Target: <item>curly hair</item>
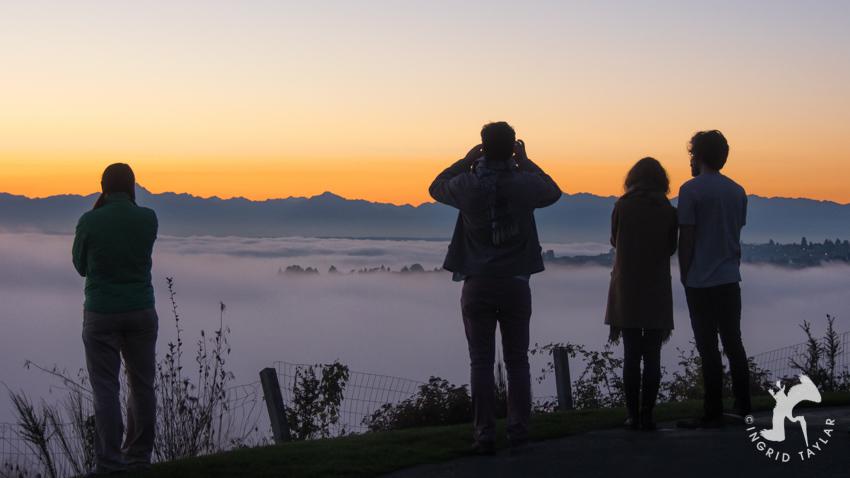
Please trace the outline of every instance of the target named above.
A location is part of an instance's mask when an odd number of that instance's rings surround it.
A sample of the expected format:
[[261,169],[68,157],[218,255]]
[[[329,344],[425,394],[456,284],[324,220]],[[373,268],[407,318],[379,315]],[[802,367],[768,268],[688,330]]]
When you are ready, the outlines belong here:
[[715,130],[703,131],[694,134],[689,143],[688,150],[692,157],[700,161],[712,169],[718,171],[723,168],[727,160],[729,151],[729,147],[726,139],[720,131]]
[[651,157],[645,157],[640,160],[631,168],[626,177],[624,184],[624,189],[627,190],[635,185],[640,184],[652,190],[666,194],[670,192],[669,183],[669,178],[663,166],[655,159]]

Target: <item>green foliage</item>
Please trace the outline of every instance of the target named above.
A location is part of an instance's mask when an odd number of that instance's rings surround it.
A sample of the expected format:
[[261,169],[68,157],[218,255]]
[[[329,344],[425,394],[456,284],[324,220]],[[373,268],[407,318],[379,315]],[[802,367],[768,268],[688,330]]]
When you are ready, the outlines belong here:
[[532,402],[532,407],[531,414],[539,414],[552,413],[556,411],[558,406],[558,402],[557,398],[549,398],[545,399],[538,399]]
[[681,401],[702,399],[704,395],[703,379],[701,357],[696,354],[694,343],[691,341],[692,347],[687,352],[677,347],[679,359],[678,364],[680,368],[672,373],[672,380],[668,381],[662,381],[661,385],[659,389],[660,398],[659,402],[672,401]]
[[[572,384],[573,405],[575,409],[581,409],[624,406],[624,390],[622,380],[623,359],[616,357],[610,343],[606,343],[602,351],[587,350],[584,346],[572,344],[551,343],[543,346],[536,344],[530,352],[534,354],[543,353],[552,354],[555,348],[565,348],[572,358],[580,356],[585,364],[585,369]],[[661,381],[657,402],[680,401],[703,399],[704,393],[701,359],[691,341],[692,347],[688,352],[677,348],[679,356],[679,369],[673,372],[671,381]],[[760,368],[750,357],[749,362],[751,391],[752,395],[765,395],[771,385],[769,381],[770,373]],[[732,397],[730,373],[727,369],[724,373],[724,398]],[[537,379],[541,384],[547,375],[554,373],[554,363],[550,360]],[[554,404],[542,404],[537,411],[544,412],[554,410]],[[666,371],[662,367],[662,373],[666,376]]]
[[[340,426],[340,407],[349,376],[349,368],[335,360],[334,364],[303,366],[296,367],[295,378],[293,385],[291,406],[285,406],[291,435],[294,440],[305,440],[346,434],[345,425]],[[315,374],[318,369],[320,373],[320,378]]]
[[[704,395],[702,364],[701,358],[696,353],[695,345],[691,341],[692,347],[687,352],[677,347],[677,351],[679,355],[679,369],[672,374],[673,378],[669,381],[662,381],[659,392],[658,402],[673,401],[681,401],[702,399]],[[771,386],[770,379],[770,372],[761,368],[754,361],[751,356],[748,361],[750,380],[750,396],[757,396],[766,395]],[[731,373],[724,365],[723,380],[723,398],[733,398],[731,382]]]
[[388,430],[400,430],[421,427],[457,424],[470,422],[472,416],[471,399],[466,385],[456,386],[441,378],[432,376],[427,384],[421,385],[417,394],[397,404],[387,403],[370,415],[364,418],[362,424],[368,427],[369,432]]
[[[767,395],[769,390],[772,388],[771,375],[770,371],[762,368],[754,361],[753,357],[748,357],[748,363],[750,378],[750,396],[760,396]],[[731,392],[731,373],[724,373],[724,389]]]
[[[837,357],[844,353],[840,338],[834,329],[835,317],[826,314],[828,324],[826,334],[823,340],[819,340],[813,337],[810,323],[805,320],[801,326],[807,337],[806,350],[801,362],[793,358],[789,360],[791,367],[808,376],[821,392],[844,391],[850,390],[850,372],[846,366],[843,370],[837,370]],[[783,377],[783,380],[788,380],[788,377]]]
[[[529,352],[533,355],[544,353],[551,356],[556,348],[564,348],[572,359],[580,355],[586,367],[572,385],[573,406],[576,409],[624,406],[624,389],[622,379],[622,359],[614,357],[615,352],[607,342],[602,351],[595,351],[587,350],[584,346],[574,344],[551,343],[543,346],[537,345]],[[541,370],[541,376],[536,380],[541,384],[547,374],[554,373],[554,363],[549,361],[546,368]]]

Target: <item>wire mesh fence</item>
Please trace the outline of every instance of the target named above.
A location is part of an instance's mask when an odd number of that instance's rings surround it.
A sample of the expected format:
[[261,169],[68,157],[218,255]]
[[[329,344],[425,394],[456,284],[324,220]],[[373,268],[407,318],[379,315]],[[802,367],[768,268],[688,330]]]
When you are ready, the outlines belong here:
[[34,469],[38,466],[36,453],[31,449],[31,445],[21,437],[19,428],[17,424],[4,423],[0,423],[0,467],[0,477],[14,476],[14,471],[24,469],[28,470]]
[[[46,465],[36,446],[22,437],[22,428],[18,424],[0,423],[0,477],[39,476],[51,476],[46,471]],[[86,467],[91,464],[86,462],[86,454],[80,441],[75,439],[78,434],[72,424],[59,424],[63,431],[63,435],[66,439],[64,444],[58,439],[52,439],[45,443],[51,460],[51,465],[57,476],[62,477],[80,475],[89,471]]]
[[[227,388],[226,400],[221,404],[214,420],[219,449],[224,450],[245,446],[249,447],[271,443],[270,427],[261,382]],[[424,383],[401,378],[360,372],[350,372],[340,410],[341,422],[331,428],[332,436],[348,433],[364,433],[367,429],[361,421],[386,403],[398,403],[414,395]],[[26,470],[33,476],[43,470],[36,447],[23,438],[23,431],[18,423],[0,423],[0,478],[18,476],[14,469]],[[278,375],[285,404],[292,405],[293,387],[296,381],[296,370],[311,365],[276,362],[275,367]],[[67,452],[61,448],[56,440],[49,440],[48,448],[58,476],[71,476],[75,474]],[[62,424],[68,441],[73,444],[84,442],[71,424]],[[91,403],[86,403],[86,409],[91,411]]]
[[[340,422],[331,426],[331,436],[337,436],[341,434],[356,434],[368,432],[368,427],[363,421],[386,404],[396,405],[415,396],[423,385],[428,385],[424,382],[389,376],[351,371],[345,388],[344,397],[340,405]],[[293,407],[293,387],[297,384],[297,371],[312,367],[322,369],[322,365],[294,364],[283,362],[275,362],[274,366],[277,372],[285,407]],[[533,412],[544,413],[555,410],[558,400],[558,396],[533,397]]]
[[[386,403],[396,404],[416,394],[423,382],[415,381],[396,377],[351,371],[345,389],[340,407],[340,422],[331,426],[331,436],[337,436],[344,433],[362,433],[367,431],[367,427],[363,424],[363,420]],[[293,389],[297,382],[297,374],[299,370],[304,370],[309,367],[321,369],[322,365],[296,364],[275,361],[274,366],[277,371],[285,406],[292,407]]]
[[232,387],[227,390],[227,397],[219,412],[218,433],[222,438],[221,449],[227,449],[246,446],[251,447],[270,443],[269,423],[264,408],[264,400],[261,382],[258,381],[250,384]]
[[[753,358],[754,362],[768,373],[771,382],[801,373],[801,371],[793,367],[792,362],[803,364],[806,360],[809,346],[808,342],[790,346],[756,355]],[[836,374],[850,369],[850,335],[850,331],[837,335],[840,346],[839,352],[836,356]],[[827,338],[822,338],[817,341],[822,346],[827,344]]]

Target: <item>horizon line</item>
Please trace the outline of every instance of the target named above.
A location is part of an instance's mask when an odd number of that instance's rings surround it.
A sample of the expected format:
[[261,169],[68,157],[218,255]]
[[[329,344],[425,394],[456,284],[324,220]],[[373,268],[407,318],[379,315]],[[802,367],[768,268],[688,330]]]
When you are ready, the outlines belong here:
[[[423,202],[418,205],[414,205],[410,203],[405,203],[401,204],[390,202],[373,201],[361,198],[348,198],[339,194],[327,190],[319,194],[311,196],[294,196],[260,199],[250,199],[240,196],[223,197],[214,195],[210,196],[203,196],[194,194],[190,192],[178,192],[172,191],[152,192],[140,184],[136,183],[137,187],[152,195],[172,194],[177,195],[187,195],[191,197],[209,200],[209,199],[228,200],[239,199],[251,202],[260,202],[293,199],[311,199],[329,194],[348,201],[363,201],[375,204],[380,204],[391,205],[399,207],[405,206],[418,207],[424,204],[433,204],[437,201]],[[774,196],[763,196],[756,194],[748,193],[747,197],[755,197],[767,199],[781,199],[804,200],[813,201],[823,203],[831,203],[843,206],[850,206],[850,203],[842,203],[832,200],[815,199],[804,197]],[[5,194],[19,197],[23,197],[29,200],[42,199],[67,196],[73,196],[86,197],[98,194],[100,192],[94,192],[87,194],[80,194],[68,193],[43,196],[31,196],[16,194],[0,191],[0,194]],[[568,196],[583,195],[589,195],[601,198],[617,198],[621,196],[612,195],[606,196],[584,191],[570,193],[562,191],[563,194]],[[677,199],[679,196],[670,196],[670,200]]]

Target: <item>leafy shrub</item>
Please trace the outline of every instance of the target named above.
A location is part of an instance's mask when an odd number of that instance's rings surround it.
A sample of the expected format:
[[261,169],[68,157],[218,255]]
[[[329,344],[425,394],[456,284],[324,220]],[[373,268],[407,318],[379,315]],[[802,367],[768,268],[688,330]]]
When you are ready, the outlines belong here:
[[[811,324],[805,321],[800,326],[807,336],[806,351],[801,361],[793,358],[789,360],[791,367],[808,376],[821,392],[844,391],[850,390],[850,373],[846,366],[843,370],[837,370],[837,357],[844,353],[840,338],[834,329],[835,317],[826,314],[828,324],[825,337],[821,340],[815,339],[811,332]],[[787,377],[783,377],[783,380],[793,380]]]
[[[303,440],[327,437],[346,434],[345,426],[339,426],[340,416],[339,411],[346,385],[349,378],[349,368],[336,361],[332,364],[323,365],[297,366],[294,379],[291,405],[285,407],[291,435],[294,440]],[[320,373],[321,377],[316,376],[317,369]]]
[[[551,354],[555,348],[565,348],[572,359],[579,356],[585,364],[585,369],[572,384],[573,407],[577,409],[624,406],[624,390],[622,380],[623,359],[615,357],[615,352],[610,343],[606,343],[602,351],[587,350],[584,346],[572,344],[551,343],[543,346],[537,345],[529,352],[533,354],[544,353]],[[657,402],[678,401],[702,399],[704,394],[701,359],[691,341],[692,347],[688,352],[677,348],[679,356],[679,369],[672,373],[672,380],[661,381]],[[769,371],[760,368],[750,357],[749,362],[751,395],[765,395],[771,386]],[[732,397],[730,372],[724,369],[724,398]],[[550,360],[537,379],[538,383],[542,383],[546,376],[554,372],[554,363]],[[536,408],[540,412],[555,410],[554,403]],[[666,370],[662,367],[662,376],[667,376]]]
[[703,378],[701,358],[696,352],[694,342],[690,342],[692,346],[688,352],[677,347],[679,359],[678,364],[680,368],[672,373],[672,380],[668,381],[662,381],[659,390],[659,402],[672,401],[681,401],[703,399],[704,395]]
[[472,413],[471,399],[466,385],[456,386],[441,378],[432,376],[427,384],[421,385],[417,394],[397,404],[388,403],[384,405],[369,416],[364,417],[362,424],[367,426],[369,432],[373,432],[385,430],[397,430],[420,427],[458,424],[471,422]]
[[[659,402],[692,400],[703,399],[704,395],[703,377],[701,357],[696,352],[694,342],[691,342],[692,346],[688,352],[678,348],[680,369],[673,372],[671,381],[662,381],[659,392]],[[748,362],[750,381],[750,396],[766,395],[767,391],[771,389],[770,372],[758,366],[750,356]],[[733,398],[731,372],[723,365],[723,398]]]
[[[607,342],[601,351],[595,351],[587,350],[584,346],[573,344],[551,343],[543,346],[537,345],[529,352],[533,355],[545,353],[551,355],[556,348],[564,348],[572,359],[581,355],[582,361],[586,364],[585,368],[579,376],[572,384],[573,407],[577,409],[624,406],[624,389],[622,381],[622,359],[614,357],[615,352]],[[554,372],[554,362],[549,361],[537,379],[538,383],[542,383],[546,376]]]

